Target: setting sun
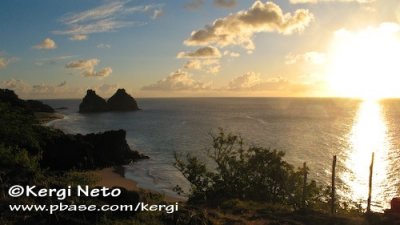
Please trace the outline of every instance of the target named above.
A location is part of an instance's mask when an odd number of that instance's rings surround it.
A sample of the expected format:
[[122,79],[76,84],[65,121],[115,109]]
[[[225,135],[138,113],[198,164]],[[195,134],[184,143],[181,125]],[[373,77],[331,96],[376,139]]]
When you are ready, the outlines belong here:
[[397,24],[386,23],[376,28],[371,27],[357,32],[351,32],[343,29],[336,32],[330,53],[330,63],[328,66],[328,82],[334,92],[341,96],[350,97],[357,97],[371,99],[400,96],[400,91],[398,84],[400,80],[398,62],[400,55],[400,40],[397,34],[400,28]]

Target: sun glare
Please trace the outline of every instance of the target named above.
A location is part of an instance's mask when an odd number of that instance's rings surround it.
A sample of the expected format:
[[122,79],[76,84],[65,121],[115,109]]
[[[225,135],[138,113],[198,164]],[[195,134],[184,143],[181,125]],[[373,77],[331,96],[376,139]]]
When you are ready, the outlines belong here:
[[371,27],[357,32],[352,32],[345,30],[340,30],[335,33],[335,37],[328,57],[330,62],[328,66],[328,82],[334,93],[344,97],[358,97],[366,99],[373,99],[391,97],[400,97],[400,89],[398,85],[400,82],[400,39],[398,35],[400,28],[398,25],[387,23],[375,28]]

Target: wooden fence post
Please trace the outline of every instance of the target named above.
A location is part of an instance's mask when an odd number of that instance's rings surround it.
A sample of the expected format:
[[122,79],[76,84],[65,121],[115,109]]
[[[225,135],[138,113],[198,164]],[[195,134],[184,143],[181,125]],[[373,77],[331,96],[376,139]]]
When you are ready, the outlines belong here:
[[335,214],[335,176],[336,162],[337,158],[336,155],[334,155],[332,165],[332,178],[331,195],[331,214]]
[[372,187],[372,180],[373,174],[374,158],[374,153],[373,151],[372,155],[370,167],[369,182],[369,188],[367,204],[367,213],[370,213],[371,211],[371,203]]

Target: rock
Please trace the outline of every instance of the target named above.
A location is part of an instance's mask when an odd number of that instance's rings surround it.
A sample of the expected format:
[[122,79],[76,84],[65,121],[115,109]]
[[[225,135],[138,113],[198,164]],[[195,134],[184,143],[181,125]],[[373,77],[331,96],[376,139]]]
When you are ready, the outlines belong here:
[[106,131],[102,133],[92,133],[84,135],[78,134],[74,135],[66,134],[59,130],[48,130],[42,129],[39,135],[42,145],[42,156],[40,164],[43,168],[50,168],[54,170],[83,169],[92,169],[109,167],[119,165],[126,165],[131,162],[143,159],[149,158],[136,151],[131,150],[126,140],[126,132],[122,130]]
[[118,89],[116,93],[110,98],[108,99],[107,104],[109,108],[110,111],[132,111],[139,110],[139,108],[136,101],[133,97],[126,93],[125,89]]
[[53,113],[56,111],[51,107],[41,102],[36,100],[27,100],[26,102],[25,100],[26,107],[30,110],[34,112],[40,112]]
[[83,99],[79,107],[79,112],[82,113],[88,113],[103,112],[108,111],[108,109],[107,102],[102,98],[96,94],[94,90],[89,89],[87,92],[86,96]]
[[19,99],[18,97],[13,90],[5,89],[0,89],[0,102],[2,102],[10,104],[10,105],[15,107],[26,108],[24,100]]
[[53,108],[48,105],[36,100],[23,100],[18,98],[14,91],[6,89],[0,89],[0,102],[4,102],[9,104],[12,106],[21,108],[29,112],[39,112],[54,113],[55,111]]
[[139,108],[136,101],[133,97],[126,93],[125,89],[118,89],[116,93],[110,98],[106,101],[95,93],[95,91],[88,89],[86,95],[83,99],[80,105],[79,110],[80,113],[91,113],[111,111],[134,111],[139,110]]

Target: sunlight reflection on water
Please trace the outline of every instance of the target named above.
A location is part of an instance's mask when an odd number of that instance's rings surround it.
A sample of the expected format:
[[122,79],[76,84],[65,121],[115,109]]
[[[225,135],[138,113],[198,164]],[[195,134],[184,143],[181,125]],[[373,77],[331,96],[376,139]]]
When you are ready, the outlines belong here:
[[388,135],[388,130],[386,121],[382,112],[382,107],[378,101],[371,100],[367,100],[361,103],[358,113],[351,132],[349,136],[350,146],[347,157],[345,161],[345,167],[348,168],[342,175],[342,180],[349,189],[345,196],[354,201],[362,203],[363,208],[366,208],[366,200],[368,196],[369,170],[371,160],[372,152],[375,152],[375,157],[373,175],[372,202],[371,209],[375,211],[381,211],[389,206],[390,200],[396,192],[396,188],[390,180],[388,173],[390,145]]

